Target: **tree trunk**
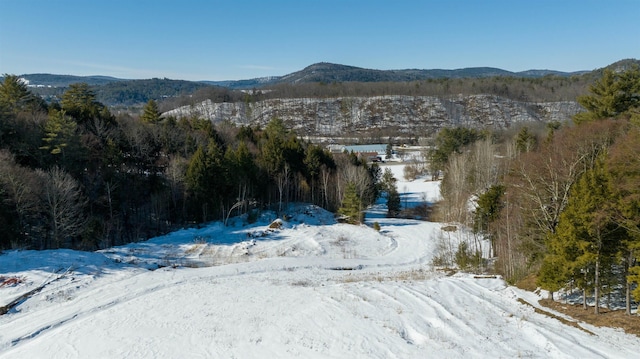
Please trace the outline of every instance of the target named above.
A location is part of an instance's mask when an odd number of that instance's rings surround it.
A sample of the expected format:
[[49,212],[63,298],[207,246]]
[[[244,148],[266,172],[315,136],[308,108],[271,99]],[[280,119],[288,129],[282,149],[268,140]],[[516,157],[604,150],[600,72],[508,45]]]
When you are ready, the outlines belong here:
[[596,259],[595,268],[594,289],[594,293],[595,305],[594,314],[599,314],[599,310],[600,282],[600,256],[598,255]]
[[624,265],[624,269],[625,291],[625,315],[631,316],[631,284],[627,280],[629,273],[629,268],[632,262],[632,254],[630,250]]

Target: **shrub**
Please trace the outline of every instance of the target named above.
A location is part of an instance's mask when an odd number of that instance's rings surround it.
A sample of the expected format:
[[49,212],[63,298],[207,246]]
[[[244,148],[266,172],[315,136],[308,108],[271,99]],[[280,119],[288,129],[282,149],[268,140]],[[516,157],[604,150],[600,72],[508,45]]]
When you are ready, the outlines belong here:
[[412,181],[416,179],[420,174],[420,171],[416,165],[405,165],[403,172],[404,179],[408,181]]
[[465,242],[459,242],[458,249],[455,254],[455,261],[459,268],[464,270],[465,269],[473,268],[476,269],[480,267],[482,260],[481,254],[479,251],[473,252],[468,248],[468,244]]

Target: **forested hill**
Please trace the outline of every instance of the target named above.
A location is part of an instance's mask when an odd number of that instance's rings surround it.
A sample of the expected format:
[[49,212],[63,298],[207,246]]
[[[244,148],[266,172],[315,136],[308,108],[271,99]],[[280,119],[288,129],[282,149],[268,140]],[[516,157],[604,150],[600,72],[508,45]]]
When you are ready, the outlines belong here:
[[[244,89],[281,84],[353,82],[406,82],[443,79],[472,79],[498,77],[528,78],[530,79],[551,76],[568,78],[574,76],[586,74],[593,72],[600,73],[602,69],[567,72],[535,69],[518,72],[514,72],[492,67],[475,67],[449,70],[443,69],[419,69],[385,70],[368,69],[352,66],[321,62],[309,66],[299,71],[287,75],[236,81],[210,82],[206,83],[233,88]],[[629,59],[619,61],[604,68],[625,68],[634,63],[640,65],[640,60]]]
[[199,82],[181,80],[161,79],[156,78],[139,80],[128,80],[102,76],[82,76],[38,74],[20,76],[27,81],[31,91],[41,96],[48,101],[57,101],[64,92],[68,89],[69,85],[77,83],[87,83],[96,95],[96,99],[100,102],[111,107],[134,106],[143,104],[152,99],[158,101],[163,99],[190,95],[200,89],[219,87]]
[[[86,83],[91,86],[100,102],[111,107],[140,105],[152,99],[158,101],[169,98],[177,98],[187,96],[194,97],[198,100],[209,99],[222,102],[236,101],[243,98],[242,94],[234,91],[244,89],[278,89],[276,96],[293,97],[308,96],[317,97],[336,96],[335,89],[322,89],[317,87],[309,93],[309,85],[342,84],[358,87],[355,95],[375,96],[380,95],[436,95],[432,93],[407,93],[406,89],[402,90],[388,84],[409,84],[416,89],[420,88],[420,82],[429,81],[442,81],[443,85],[438,94],[444,94],[448,91],[461,91],[461,93],[485,93],[503,96],[504,79],[520,79],[527,82],[526,86],[533,89],[540,86],[549,88],[549,96],[561,86],[565,86],[571,81],[572,95],[585,93],[589,82],[598,77],[604,68],[591,71],[563,72],[550,70],[531,70],[515,72],[489,67],[478,67],[449,70],[434,69],[376,70],[323,62],[311,65],[299,71],[287,75],[232,81],[190,81],[154,78],[142,80],[121,79],[107,76],[81,76],[46,74],[24,74],[20,76],[26,80],[32,91],[48,100],[55,101],[72,83]],[[640,60],[630,59],[619,61],[606,67],[613,69],[624,69],[633,64],[640,64]],[[547,101],[568,100],[564,98],[537,98],[537,100]],[[483,87],[474,89],[477,80],[482,80]],[[341,90],[340,96],[351,95]],[[453,84],[454,80],[463,82]],[[390,87],[394,93],[389,93]],[[531,97],[525,91],[524,95]]]
[[316,63],[302,70],[279,78],[278,82],[294,83],[305,82],[347,82],[351,81],[362,82],[398,82],[415,81],[431,79],[450,78],[479,78],[499,76],[528,77],[539,77],[549,75],[565,76],[566,77],[584,72],[567,73],[558,71],[542,70],[533,70],[520,73],[516,73],[496,68],[486,67],[481,67],[467,68],[452,70],[437,69],[425,70],[416,69],[394,70],[378,70],[361,68],[328,63]]

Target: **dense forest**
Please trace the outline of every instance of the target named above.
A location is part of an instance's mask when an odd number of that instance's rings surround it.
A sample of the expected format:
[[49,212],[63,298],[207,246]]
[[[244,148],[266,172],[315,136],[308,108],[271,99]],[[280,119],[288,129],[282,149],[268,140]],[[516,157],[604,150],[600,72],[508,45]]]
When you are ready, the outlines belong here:
[[[441,188],[444,199],[437,210],[440,221],[467,224],[478,234],[490,237],[496,261],[494,269],[512,283],[532,274],[537,275],[537,284],[551,292],[570,288],[582,290],[586,309],[588,294],[595,298],[594,309],[598,313],[601,300],[615,291],[626,293],[627,313],[630,313],[631,293],[640,302],[640,266],[637,261],[640,254],[640,123],[640,69],[635,67],[623,72],[606,71],[590,87],[589,94],[579,97],[578,101],[587,110],[575,116],[573,123],[550,123],[543,127],[523,127],[512,135],[489,133],[462,128],[442,130],[435,139],[435,148],[429,152],[431,171],[444,173]],[[476,203],[476,210],[468,212],[469,201]]]
[[[145,239],[183,226],[194,225],[243,213],[250,222],[264,207],[279,210],[290,201],[306,201],[337,212],[342,207],[345,221],[356,222],[361,219],[357,211],[376,199],[379,168],[368,165],[354,155],[342,154],[334,155],[319,147],[302,141],[276,118],[264,128],[236,127],[226,122],[215,127],[210,121],[195,118],[189,119],[162,118],[155,101],[150,100],[139,117],[126,114],[113,115],[106,106],[96,100],[96,95],[87,84],[72,84],[58,102],[47,104],[27,88],[17,76],[5,75],[0,91],[0,211],[0,248],[24,248],[41,249],[67,247],[91,250]],[[344,196],[356,201],[345,207],[342,202]]]
[[329,83],[315,82],[296,84],[278,84],[243,92],[217,87],[200,88],[188,96],[167,97],[158,102],[163,112],[182,106],[193,105],[209,99],[215,102],[254,102],[277,98],[326,98],[349,97],[368,97],[394,95],[417,96],[433,96],[446,99],[453,96],[464,95],[489,94],[518,101],[535,102],[574,101],[577,97],[587,93],[589,84],[594,80],[591,76],[586,74],[572,77],[550,76],[538,78],[493,77],[489,78],[432,79],[420,81],[404,82],[335,82]]

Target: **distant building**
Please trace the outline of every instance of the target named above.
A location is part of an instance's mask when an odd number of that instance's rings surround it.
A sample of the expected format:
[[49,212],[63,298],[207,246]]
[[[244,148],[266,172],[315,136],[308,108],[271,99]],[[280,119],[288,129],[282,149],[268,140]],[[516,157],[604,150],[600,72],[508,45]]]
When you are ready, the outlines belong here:
[[360,157],[365,158],[369,161],[375,162],[382,161],[386,160],[386,156],[387,144],[372,144],[368,145],[353,145],[349,146],[345,145],[330,145],[326,147],[333,153],[339,153],[346,152],[350,153],[352,152],[356,154]]

